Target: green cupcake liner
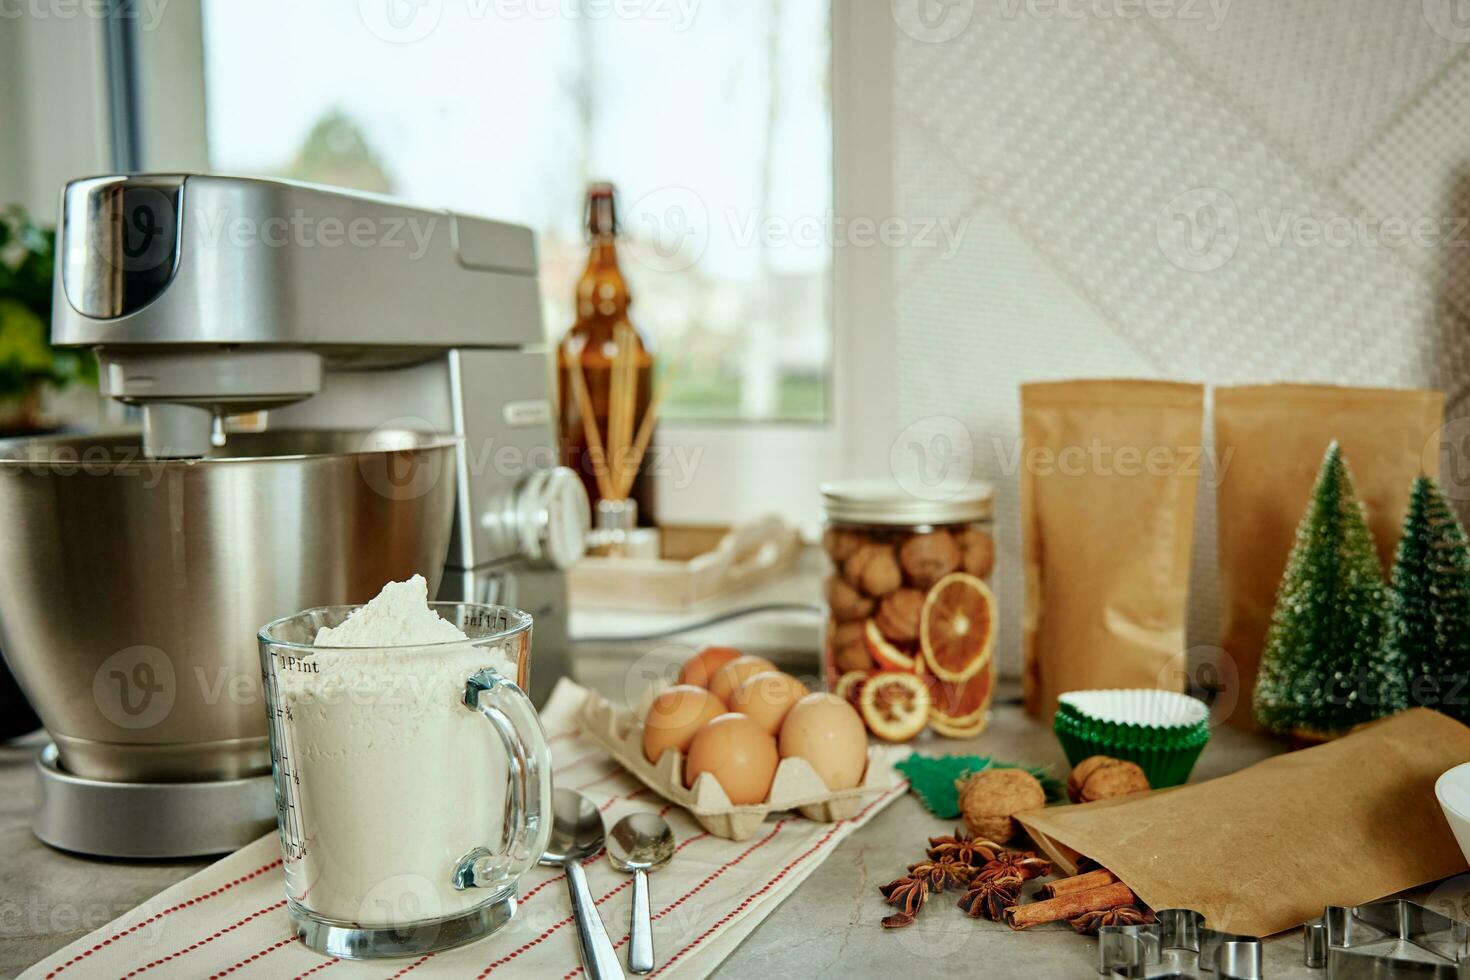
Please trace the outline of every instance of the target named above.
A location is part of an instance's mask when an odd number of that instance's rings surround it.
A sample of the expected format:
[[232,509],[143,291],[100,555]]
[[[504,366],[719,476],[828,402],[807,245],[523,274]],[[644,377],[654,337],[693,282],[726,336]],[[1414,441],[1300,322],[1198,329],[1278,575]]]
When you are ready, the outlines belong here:
[[[1115,717],[1109,720],[1095,718],[1074,705],[1063,702],[1055,715],[1053,728],[1072,766],[1091,756],[1102,755],[1134,762],[1144,770],[1151,787],[1156,789],[1182,784],[1187,780],[1211,735],[1208,714],[1201,714],[1199,720],[1187,723],[1158,725],[1124,721],[1118,716],[1127,712],[1114,712]],[[1115,692],[1133,698],[1144,698],[1148,692]]]

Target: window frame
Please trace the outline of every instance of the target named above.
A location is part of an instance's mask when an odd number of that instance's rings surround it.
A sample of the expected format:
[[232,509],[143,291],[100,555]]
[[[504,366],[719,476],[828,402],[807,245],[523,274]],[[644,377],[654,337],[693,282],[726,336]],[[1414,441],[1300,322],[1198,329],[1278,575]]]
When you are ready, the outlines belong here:
[[[691,480],[676,467],[665,467],[655,480],[660,519],[670,523],[729,524],[773,513],[811,527],[820,517],[819,483],[832,478],[887,473],[897,411],[894,373],[897,339],[894,314],[892,252],[875,245],[834,248],[831,289],[831,351],[827,421],[819,423],[666,421],[659,425],[659,444],[697,463]],[[895,25],[886,5],[857,0],[831,0],[831,77],[833,160],[833,211],[841,221],[855,216],[882,217],[892,214],[892,53]],[[172,0],[167,13],[152,30],[137,32],[143,166],[152,171],[207,171],[202,0]]]

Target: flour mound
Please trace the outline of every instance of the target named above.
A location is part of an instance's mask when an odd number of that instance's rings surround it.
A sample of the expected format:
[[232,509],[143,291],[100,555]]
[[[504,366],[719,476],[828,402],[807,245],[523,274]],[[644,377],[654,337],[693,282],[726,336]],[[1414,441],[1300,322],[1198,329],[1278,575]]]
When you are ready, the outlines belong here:
[[466,641],[468,636],[454,624],[444,619],[429,607],[427,582],[423,576],[417,574],[406,581],[387,584],[375,598],[349,615],[338,627],[321,627],[312,644],[318,647],[397,647]]

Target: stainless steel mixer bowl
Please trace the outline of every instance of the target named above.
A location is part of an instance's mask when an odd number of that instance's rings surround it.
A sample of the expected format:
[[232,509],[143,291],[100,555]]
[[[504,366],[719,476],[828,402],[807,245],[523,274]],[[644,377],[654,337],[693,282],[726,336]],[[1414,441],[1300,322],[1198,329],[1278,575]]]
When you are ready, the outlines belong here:
[[128,781],[184,781],[233,778],[270,769],[255,632],[264,624],[309,607],[365,602],[387,582],[422,573],[436,590],[448,547],[455,501],[455,441],[409,431],[364,432],[294,430],[234,435],[210,459],[165,461],[145,458],[137,434],[0,441],[0,650],[58,747],[63,768],[82,777]]

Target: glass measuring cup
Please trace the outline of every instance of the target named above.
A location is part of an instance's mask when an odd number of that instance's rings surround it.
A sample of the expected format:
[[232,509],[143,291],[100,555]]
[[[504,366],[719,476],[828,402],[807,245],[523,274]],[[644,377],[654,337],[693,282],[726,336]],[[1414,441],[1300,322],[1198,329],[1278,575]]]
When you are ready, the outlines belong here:
[[522,690],[529,673],[532,619],[527,613],[504,607],[458,603],[430,603],[432,609],[467,634],[469,640],[404,647],[316,647],[311,644],[320,628],[339,626],[357,606],[319,607],[273,622],[258,632],[289,913],[305,946],[337,957],[364,958],[422,954],[474,941],[504,926],[515,912],[517,881],[543,855],[551,830],[549,749],[532,704]]

